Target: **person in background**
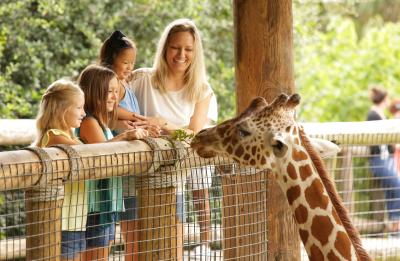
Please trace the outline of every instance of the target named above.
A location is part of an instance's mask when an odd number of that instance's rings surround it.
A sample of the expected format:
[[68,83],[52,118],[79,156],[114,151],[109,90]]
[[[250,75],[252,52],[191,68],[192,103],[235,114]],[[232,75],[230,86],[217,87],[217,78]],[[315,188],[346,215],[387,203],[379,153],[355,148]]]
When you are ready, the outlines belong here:
[[[195,134],[205,127],[208,121],[208,114],[210,101],[214,94],[206,78],[203,49],[199,31],[194,22],[188,19],[179,19],[170,23],[164,30],[159,41],[154,61],[153,68],[142,68],[134,71],[131,85],[138,99],[140,110],[150,123],[160,126],[164,133],[170,133],[179,129],[183,130],[188,134]],[[194,199],[197,217],[200,226],[204,257],[210,251],[209,244],[210,238],[210,221],[211,213],[209,205],[209,196],[208,189],[211,185],[210,171],[202,171],[189,174],[187,183],[199,185],[191,191]],[[177,188],[177,210],[180,221],[184,223],[184,204],[183,185]]]
[[[85,116],[84,105],[84,95],[79,86],[68,80],[58,80],[50,85],[46,90],[42,97],[36,122],[37,130],[37,138],[33,145],[40,147],[49,147],[53,145],[60,144],[74,145],[81,144],[78,138],[73,133],[72,129],[80,127],[82,120]],[[84,181],[66,182],[64,189],[64,198],[62,208],[61,255],[61,260],[84,260],[84,255],[82,254],[86,248],[85,234],[87,213],[85,183]]]
[[[148,131],[144,129],[140,128],[125,131],[114,137],[110,129],[114,127],[117,119],[117,114],[119,83],[116,75],[112,70],[102,66],[96,65],[90,65],[83,70],[78,79],[78,83],[85,95],[85,108],[86,116],[76,134],[85,144],[140,139],[148,136]],[[86,233],[86,243],[87,247],[86,254],[86,260],[108,260],[109,252],[109,247],[115,236],[115,224],[118,220],[120,213],[124,211],[124,207],[122,195],[122,181],[121,177],[113,177],[111,178],[87,181],[88,201],[88,215]]]
[[[371,155],[369,159],[370,167],[372,173],[375,177],[379,178],[382,186],[385,190],[386,205],[391,223],[389,230],[392,232],[398,232],[400,229],[400,180],[397,174],[396,168],[393,157],[391,146],[385,145],[381,145],[379,146],[370,146],[370,153]],[[377,85],[371,88],[370,97],[372,104],[367,116],[368,121],[382,120],[386,119],[385,110],[389,108],[390,103],[387,91]]]
[[[146,122],[145,117],[141,117],[137,99],[134,93],[129,87],[129,77],[131,76],[136,58],[136,47],[135,43],[120,31],[114,31],[103,43],[101,48],[99,58],[99,64],[108,68],[114,71],[117,77],[119,85],[119,104],[117,116],[120,120],[117,128],[113,130],[117,134],[126,129],[133,129],[140,126],[142,128],[147,129],[152,137],[157,137],[160,132],[159,126],[150,125]],[[125,261],[138,260],[138,241],[139,237],[138,228],[138,205],[136,190],[135,177],[132,176],[122,177],[123,185],[123,193],[125,209],[121,216],[121,230],[125,244]],[[130,117],[134,117],[136,121],[125,121],[123,115]]]
[[[391,103],[389,109],[394,119],[400,119],[400,99],[393,99]],[[397,171],[397,174],[400,178],[400,144],[396,144],[394,148],[394,159]]]

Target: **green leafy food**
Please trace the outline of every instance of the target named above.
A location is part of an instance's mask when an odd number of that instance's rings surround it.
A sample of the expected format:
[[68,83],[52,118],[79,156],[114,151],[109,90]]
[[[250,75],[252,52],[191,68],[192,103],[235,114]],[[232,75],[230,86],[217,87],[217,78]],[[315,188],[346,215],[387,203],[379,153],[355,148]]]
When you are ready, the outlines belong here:
[[193,138],[194,136],[194,134],[189,134],[183,129],[178,129],[173,132],[171,136],[174,140],[182,141],[186,141]]

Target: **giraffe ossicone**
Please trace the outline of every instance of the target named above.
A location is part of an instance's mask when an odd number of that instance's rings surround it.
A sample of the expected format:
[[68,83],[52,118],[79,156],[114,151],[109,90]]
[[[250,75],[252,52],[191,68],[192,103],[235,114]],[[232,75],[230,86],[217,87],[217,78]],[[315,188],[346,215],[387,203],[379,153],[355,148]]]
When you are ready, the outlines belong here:
[[332,149],[337,153],[338,147],[332,143],[316,139],[310,140],[305,134],[303,128],[295,122],[295,107],[300,103],[300,97],[297,93],[290,96],[281,93],[270,105],[261,97],[255,98],[247,109],[237,117],[226,121],[214,127],[203,130],[194,137],[190,146],[202,157],[213,157],[217,155],[225,155],[242,165],[271,170],[285,195],[298,225],[300,237],[304,245],[310,260],[372,260],[363,248],[357,231],[352,224],[338,194],[324,167],[320,157],[314,148],[312,144],[319,150]]

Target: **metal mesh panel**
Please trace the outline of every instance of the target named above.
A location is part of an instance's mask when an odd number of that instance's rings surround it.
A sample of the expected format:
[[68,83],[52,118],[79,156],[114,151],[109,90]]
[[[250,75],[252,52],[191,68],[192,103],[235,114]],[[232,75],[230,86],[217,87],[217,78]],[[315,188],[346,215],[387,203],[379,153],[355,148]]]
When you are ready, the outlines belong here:
[[[0,255],[2,260],[40,260],[60,258],[62,245],[60,241],[80,243],[79,235],[74,235],[61,239],[66,229],[85,234],[88,228],[93,228],[100,217],[91,209],[92,193],[101,195],[110,194],[110,188],[123,193],[98,198],[97,205],[113,204],[129,197],[136,196],[136,206],[134,226],[126,225],[127,221],[121,219],[122,212],[115,211],[117,221],[103,221],[104,226],[115,226],[115,237],[106,248],[110,253],[110,258],[116,260],[128,260],[125,251],[129,246],[125,242],[130,240],[128,234],[134,234],[135,248],[131,257],[141,260],[237,260],[238,256],[255,260],[266,260],[266,215],[264,210],[266,202],[266,173],[249,168],[242,168],[221,158],[216,158],[206,161],[194,155],[191,149],[184,148],[180,155],[174,152],[176,157],[183,157],[187,162],[162,155],[173,151],[169,150],[156,151],[149,159],[129,153],[113,160],[108,155],[90,156],[79,159],[80,176],[86,179],[65,180],[63,188],[64,200],[60,200],[62,192],[50,193],[45,186],[40,189],[36,186],[40,183],[38,176],[30,173],[39,173],[44,166],[35,162],[27,162],[19,165],[5,163],[1,165],[2,170],[13,171],[15,175],[22,177],[18,184],[21,189],[1,191],[1,242]],[[48,180],[67,179],[70,171],[67,159],[51,161],[52,171]],[[137,164],[144,167],[142,172],[139,168],[134,181],[117,175],[119,170]],[[204,198],[194,196],[193,190],[208,190],[208,197]],[[99,233],[87,236],[91,241],[103,240],[106,235]],[[92,259],[102,259],[98,252],[90,254]],[[131,212],[133,207],[125,203],[125,212]],[[101,180],[101,173],[108,173],[110,178]],[[209,212],[203,210],[205,205],[209,205]],[[131,161],[140,157],[140,163]],[[113,233],[104,229],[102,233]],[[108,179],[108,187],[103,184]],[[253,246],[249,252],[247,245]],[[3,181],[8,178],[2,176]]]
[[[129,213],[135,207],[124,203],[125,211],[107,211],[114,220],[104,220],[102,225],[115,226],[115,236],[107,249],[112,260],[130,260],[125,251],[130,247],[134,249],[131,258],[145,260],[267,260],[267,215],[265,211],[267,202],[267,173],[251,168],[244,168],[218,157],[208,160],[197,157],[190,149],[182,148],[177,151],[168,149],[147,153],[118,153],[110,155],[87,155],[75,159],[78,173],[71,171],[71,160],[66,157],[51,161],[51,172],[47,166],[48,176],[44,179],[38,174],[44,171],[44,165],[34,160],[16,164],[11,162],[22,152],[6,152],[10,162],[0,163],[0,181],[6,189],[0,192],[0,260],[52,260],[61,255],[61,229],[70,226],[71,230],[79,231],[85,234],[86,227],[93,227],[93,223],[99,222],[100,216],[90,215],[90,223],[87,213],[95,214],[90,209],[84,210],[89,204],[89,198],[79,199],[78,194],[88,195],[88,183],[95,181],[98,194],[107,194],[111,187],[122,192],[109,197],[99,197],[99,204],[112,204],[136,195],[136,214],[127,220],[135,219],[134,224],[126,224],[121,220],[122,212]],[[348,140],[347,144],[341,140],[341,151],[337,158],[326,159],[326,167],[334,178],[339,192],[349,210],[353,222],[360,231],[364,245],[369,253],[378,260],[394,260],[400,256],[399,232],[391,231],[392,220],[391,215],[400,209],[388,208],[388,202],[396,202],[396,197],[387,198],[389,192],[400,191],[400,186],[391,186],[387,181],[391,178],[375,176],[373,170],[384,166],[370,164],[371,155],[369,146],[359,146]],[[57,187],[60,180],[64,180],[63,191],[44,186],[40,190],[36,189],[43,179]],[[207,189],[208,199],[196,196],[192,190]],[[121,177],[120,173],[135,173],[135,181]],[[372,144],[380,144],[384,139],[381,135],[374,135]],[[114,178],[112,183],[108,177],[108,185],[97,186],[105,176]],[[200,210],[207,202],[210,208],[209,214]],[[73,218],[68,219],[63,210],[67,207]],[[76,234],[68,241],[80,242]],[[84,182],[86,191],[79,187],[79,182]],[[102,233],[90,237],[104,239]],[[12,179],[3,174],[14,172]],[[303,249],[302,260],[308,259]],[[93,254],[91,259],[101,259]],[[64,202],[59,198],[64,196]]]

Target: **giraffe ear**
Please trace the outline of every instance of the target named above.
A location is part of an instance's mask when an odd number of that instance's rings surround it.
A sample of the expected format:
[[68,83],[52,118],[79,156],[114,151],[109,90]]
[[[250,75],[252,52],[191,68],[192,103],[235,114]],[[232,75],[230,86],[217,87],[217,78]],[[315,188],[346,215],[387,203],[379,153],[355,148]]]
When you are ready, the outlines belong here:
[[318,138],[310,138],[309,137],[311,144],[316,151],[318,151],[322,159],[323,158],[330,158],[336,156],[340,151],[340,147],[334,143],[330,141]]
[[262,97],[255,97],[257,98],[253,99],[248,108],[244,111],[238,116],[237,120],[239,120],[243,119],[247,117],[253,113],[260,111],[265,107],[268,105],[268,104],[264,98]]

